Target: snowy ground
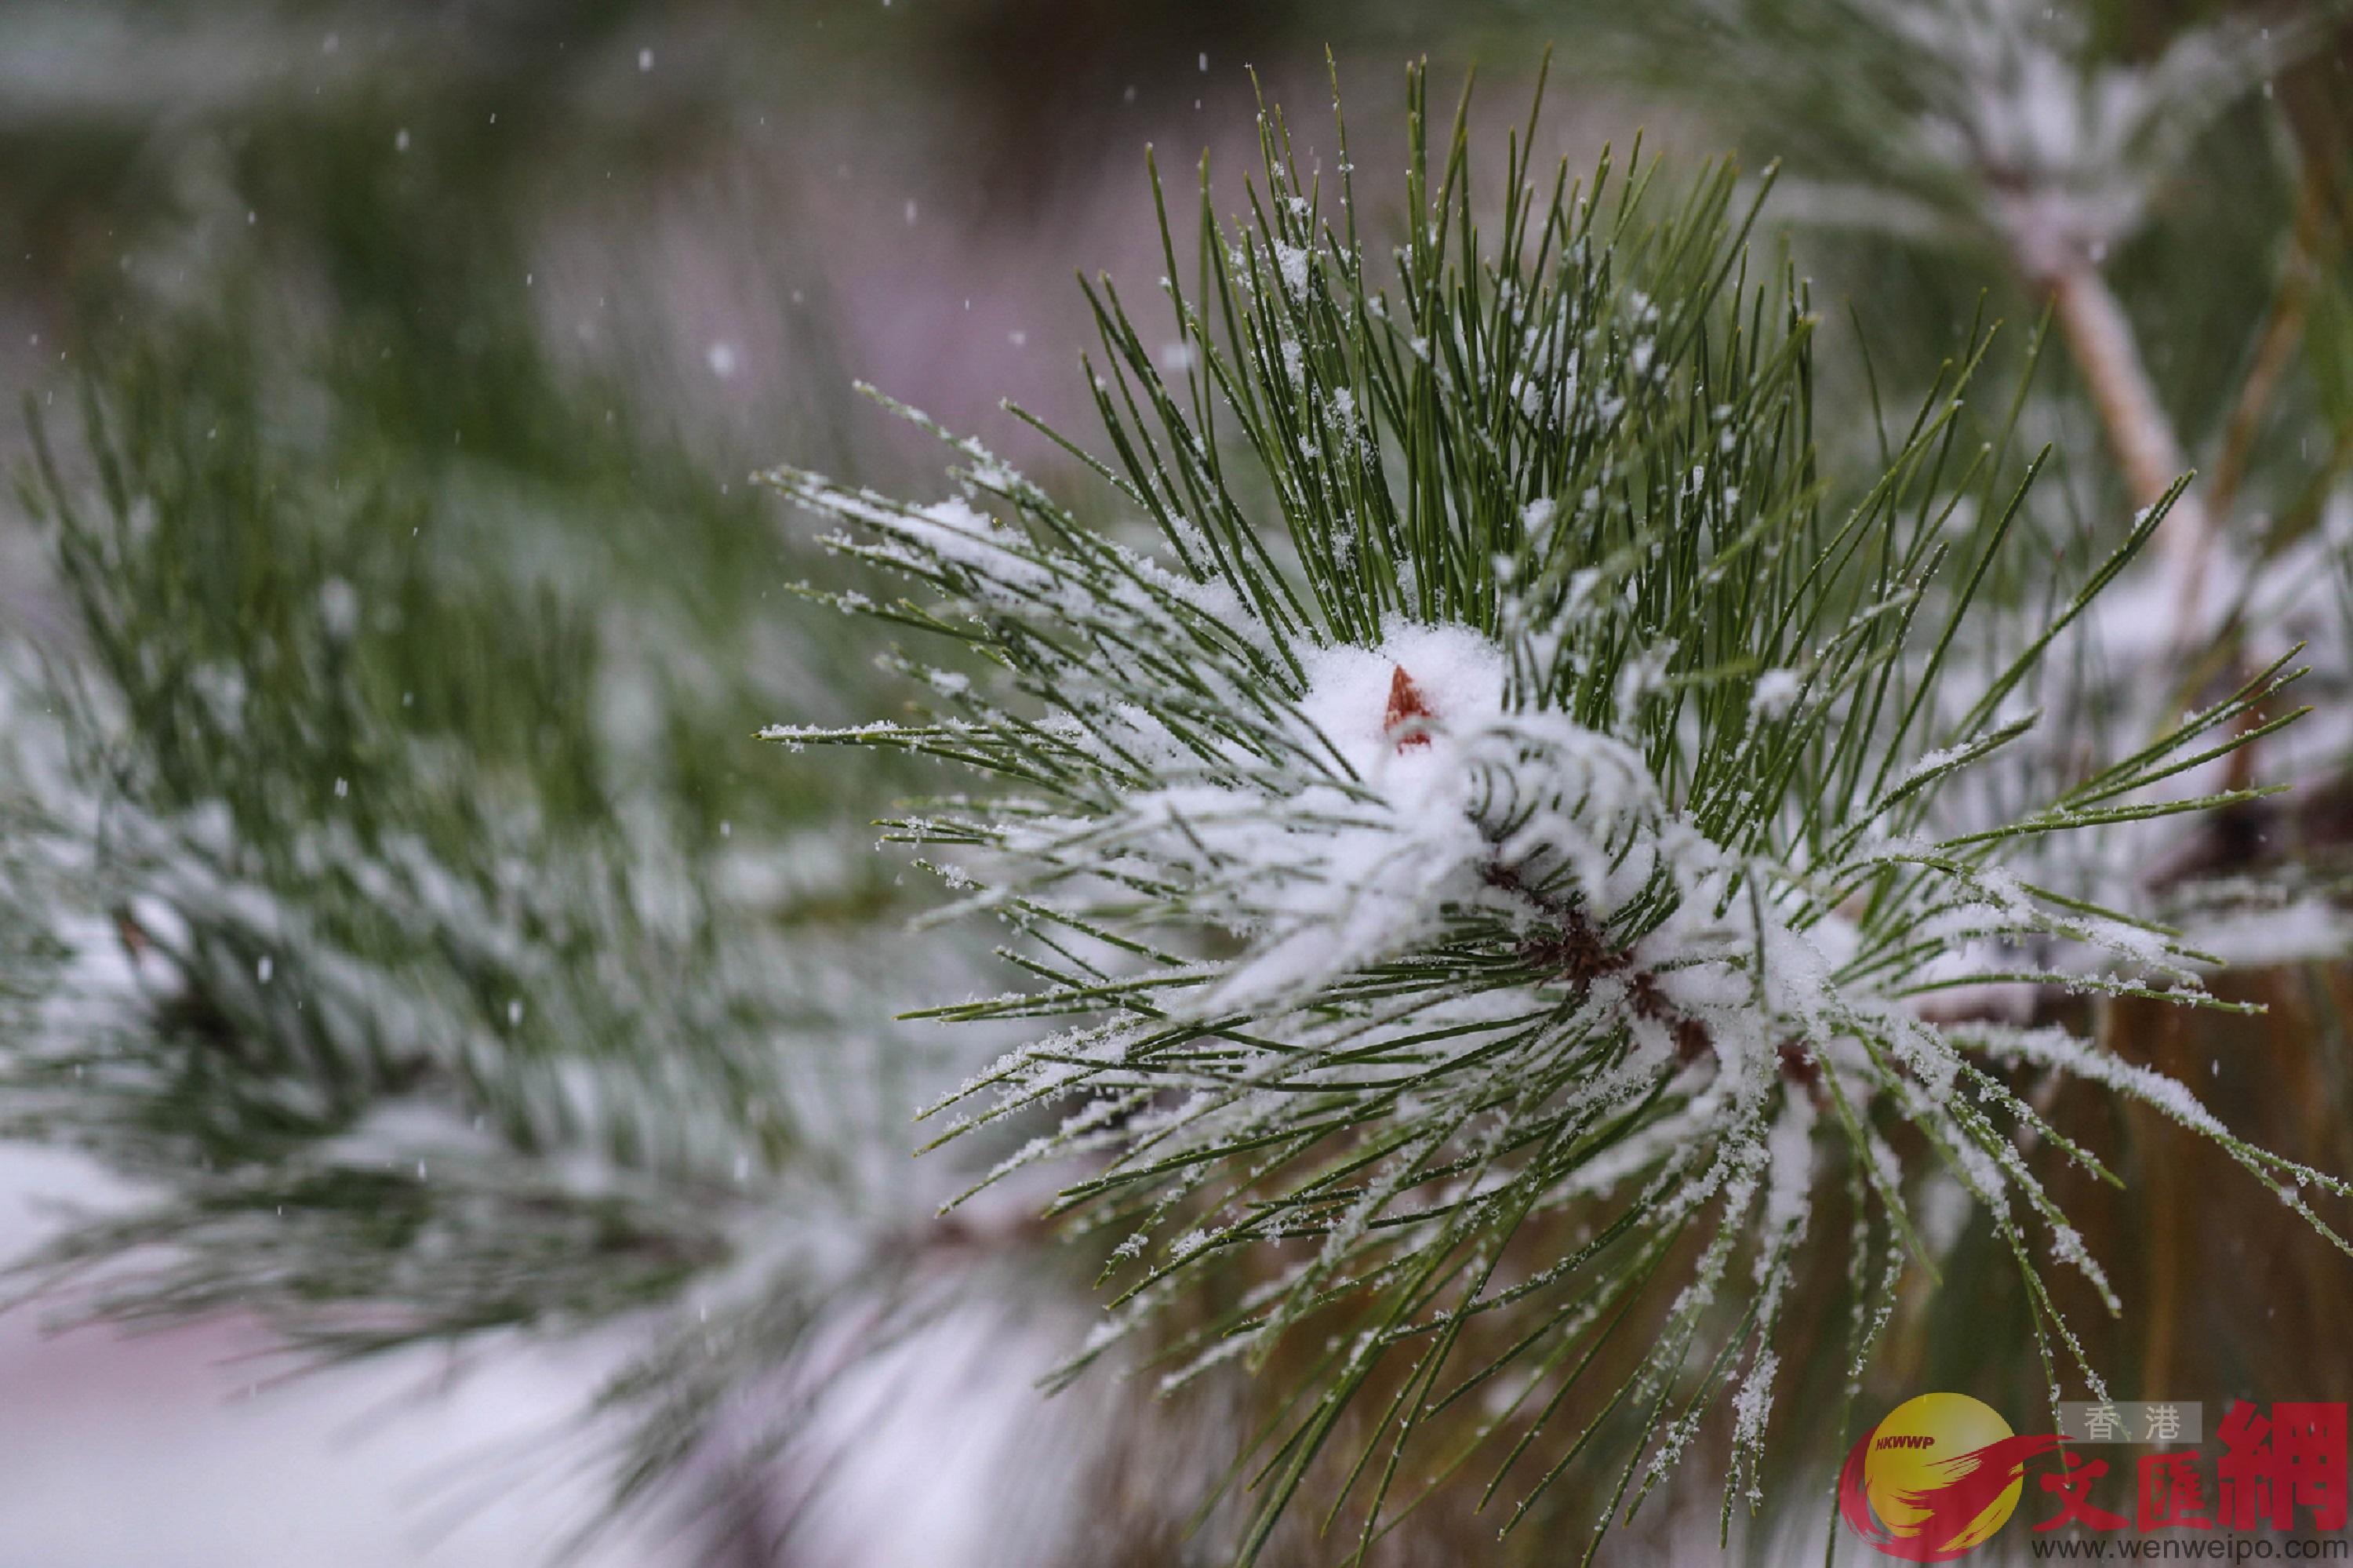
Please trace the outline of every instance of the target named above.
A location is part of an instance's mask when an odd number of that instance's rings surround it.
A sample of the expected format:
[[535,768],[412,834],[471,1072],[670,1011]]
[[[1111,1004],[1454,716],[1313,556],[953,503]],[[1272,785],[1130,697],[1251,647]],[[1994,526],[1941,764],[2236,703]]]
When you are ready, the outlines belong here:
[[[543,1560],[551,1543],[591,1516],[593,1482],[557,1467],[514,1464],[515,1482],[455,1518],[456,1482],[479,1480],[492,1459],[564,1421],[603,1370],[594,1351],[501,1353],[453,1383],[439,1352],[413,1352],[327,1378],[273,1383],[251,1354],[262,1341],[252,1327],[227,1321],[132,1337],[106,1328],[47,1333],[34,1308],[0,1317],[0,1568],[506,1568]],[[43,1204],[64,1193],[89,1202],[103,1180],[76,1158],[0,1146],[0,1248],[13,1255],[50,1225]],[[684,1559],[651,1539],[613,1539],[581,1556],[583,1568],[662,1568]]]
[[[441,1350],[409,1351],[311,1378],[283,1378],[257,1325],[228,1320],[135,1335],[103,1327],[57,1331],[36,1306],[0,1315],[0,1568],[509,1568],[551,1562],[558,1545],[597,1514],[600,1481],[568,1460],[560,1438],[626,1348],[617,1338],[565,1347],[493,1345],[461,1369]],[[814,1441],[839,1461],[793,1536],[792,1562],[826,1568],[1010,1568],[1054,1559],[1067,1524],[1088,1505],[1074,1490],[1113,1427],[1111,1389],[1100,1383],[1050,1402],[1034,1382],[1082,1332],[1072,1314],[974,1309],[954,1313],[855,1375],[814,1419]],[[80,1158],[0,1144],[0,1257],[15,1256],[55,1227],[57,1201],[102,1205],[122,1191]],[[671,1568],[696,1561],[690,1539],[650,1525],[603,1534],[565,1568]]]

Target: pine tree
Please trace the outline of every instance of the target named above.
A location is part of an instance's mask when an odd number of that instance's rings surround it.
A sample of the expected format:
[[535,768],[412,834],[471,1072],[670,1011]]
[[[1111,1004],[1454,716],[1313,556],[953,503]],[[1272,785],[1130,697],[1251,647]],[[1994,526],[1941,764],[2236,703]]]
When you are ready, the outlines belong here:
[[[1669,1477],[1722,1460],[1721,1537],[1816,1544],[1831,1522],[1810,1489],[1896,1340],[1964,1319],[2054,1399],[2110,1387],[2125,1315],[2162,1388],[2180,1284],[2102,1272],[2180,1203],[2159,1144],[2106,1150],[2099,1122],[2179,1127],[2245,1169],[2261,1206],[2346,1245],[2315,1205],[2347,1189],[2178,1082],[2250,1005],[2208,953],[2337,954],[2353,582],[2340,484],[2353,442],[2344,148],[2327,12],[2176,26],[2134,7],[1913,0],[1498,8],[1482,25],[1577,39],[1580,65],[1685,104],[1788,169],[1608,159],[1584,178],[1539,164],[1534,111],[1492,158],[1469,102],[1438,128],[1415,75],[1404,189],[1300,155],[1271,110],[1242,217],[1161,212],[1166,319],[1092,285],[1099,439],[1038,427],[1068,464],[1040,482],[884,398],[951,445],[952,494],[893,500],[881,451],[809,421],[775,488],[839,528],[793,616],[766,605],[777,546],[734,467],[662,435],[670,411],[537,348],[525,259],[482,214],[512,204],[480,169],[471,207],[386,169],[380,105],[333,136],[280,127],[242,156],[324,236],[337,314],[311,336],[279,318],[276,277],[222,270],[75,349],[79,408],[35,400],[22,510],[40,517],[59,622],[0,642],[0,1128],[83,1150],[138,1185],[5,1279],[68,1322],[259,1315],[303,1363],[601,1330],[631,1351],[532,1463],[597,1466],[617,1516],[682,1515],[704,1555],[790,1561],[886,1383],[914,1405],[1102,1306],[1051,1380],[1066,1443],[1020,1450],[994,1544],[1012,1562],[1449,1557],[1504,1530],[1504,1561],[1588,1554]],[[881,830],[947,891],[927,913],[850,819],[918,789]],[[2341,1095],[2327,1042],[2293,1040],[2306,1111]],[[516,66],[449,111],[477,119],[534,79]]]

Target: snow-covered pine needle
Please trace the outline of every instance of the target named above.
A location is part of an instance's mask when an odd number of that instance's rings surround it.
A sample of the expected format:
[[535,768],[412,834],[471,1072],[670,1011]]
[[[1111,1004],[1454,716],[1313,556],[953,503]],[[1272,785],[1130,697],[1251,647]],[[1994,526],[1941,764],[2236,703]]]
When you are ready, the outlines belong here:
[[[1377,1540],[1401,1455],[1468,1386],[1502,1390],[1507,1408],[1481,1428],[1518,1522],[1580,1454],[1616,1444],[1622,1462],[1599,1528],[1671,1467],[1718,1400],[1734,1405],[1733,1488],[1753,1493],[1771,1411],[1776,1328],[1819,1175],[1843,1171],[1860,1235],[1928,1261],[1904,1194],[1926,1168],[1985,1204],[2024,1275],[2047,1367],[2078,1344],[2040,1279],[2030,1234],[2106,1287],[2019,1148],[2049,1129],[1989,1062],[2051,1066],[2164,1105],[2260,1171],[2286,1170],[2086,1043],[1932,1023],[1913,998],[2023,975],[2089,990],[2206,1001],[2187,951],[2165,932],[2020,875],[2040,841],[2184,807],[2135,799],[2211,730],[2200,721],[1996,822],[1940,815],[1940,801],[2036,722],[2009,700],[2052,642],[2049,622],[1976,637],[1984,562],[1948,561],[1936,488],[1983,339],[1972,343],[1873,482],[1826,480],[1812,446],[1810,314],[1794,278],[1753,283],[1731,169],[1707,169],[1670,203],[1651,170],[1537,180],[1516,134],[1495,196],[1475,187],[1461,115],[1433,157],[1420,75],[1413,78],[1404,242],[1377,265],[1365,251],[1344,130],[1336,183],[1302,178],[1280,113],[1261,113],[1262,173],[1237,225],[1215,219],[1205,176],[1192,285],[1162,209],[1174,354],[1146,336],[1107,281],[1091,291],[1103,355],[1088,367],[1111,455],[1085,460],[1160,531],[1155,552],[1122,545],[967,440],[955,498],[912,505],[788,468],[766,481],[839,528],[836,546],[909,579],[924,598],[873,613],[950,632],[997,667],[990,682],[934,683],[938,714],[892,726],[778,730],[792,743],[903,747],[999,779],[1003,793],[918,807],[893,835],[953,854],[960,909],[1013,924],[1027,988],[934,1010],[943,1019],[1053,1019],[1062,1026],[965,1086],[966,1126],[1060,1105],[1064,1116],[1007,1164],[1079,1160],[1062,1206],[1131,1233],[1113,1257],[1117,1316],[1073,1361],[1155,1322],[1187,1281],[1241,1266],[1256,1278],[1164,1347],[1171,1383],[1236,1356],[1256,1369],[1317,1325],[1259,1460],[1249,1560],[1345,1429],[1331,1489]],[[2056,613],[2063,626],[2147,539],[2152,519]],[[1737,1281],[1746,1305],[1728,1331],[1716,1305]],[[1858,1296],[1854,1354],[1878,1335]]]

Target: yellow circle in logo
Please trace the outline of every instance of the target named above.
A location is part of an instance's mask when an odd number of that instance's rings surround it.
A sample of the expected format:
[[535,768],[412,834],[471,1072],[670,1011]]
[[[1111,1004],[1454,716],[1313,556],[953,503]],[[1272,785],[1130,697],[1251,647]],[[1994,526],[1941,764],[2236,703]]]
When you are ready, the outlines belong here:
[[[1958,1393],[1933,1393],[1915,1397],[1893,1410],[1873,1432],[1863,1463],[1864,1486],[1873,1510],[1893,1536],[1915,1538],[1929,1520],[1929,1510],[1908,1499],[1936,1491],[1952,1478],[1946,1463],[1975,1449],[2011,1437],[2012,1430],[1999,1413],[1978,1400]],[[1960,1552],[1983,1542],[2011,1516],[2022,1490],[2022,1480],[2014,1480],[1949,1540],[1930,1543],[1939,1552]]]

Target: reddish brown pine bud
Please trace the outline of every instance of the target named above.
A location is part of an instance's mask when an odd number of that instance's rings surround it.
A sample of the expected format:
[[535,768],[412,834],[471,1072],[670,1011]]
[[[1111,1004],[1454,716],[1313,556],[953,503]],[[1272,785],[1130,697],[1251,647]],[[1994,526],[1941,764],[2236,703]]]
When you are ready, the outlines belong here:
[[[1421,691],[1401,666],[1396,666],[1394,672],[1385,718],[1385,729],[1393,734],[1412,720],[1431,718],[1435,716]],[[1416,728],[1396,737],[1399,751],[1408,747],[1427,746],[1430,742],[1429,735]]]

